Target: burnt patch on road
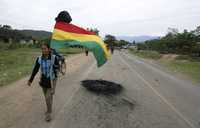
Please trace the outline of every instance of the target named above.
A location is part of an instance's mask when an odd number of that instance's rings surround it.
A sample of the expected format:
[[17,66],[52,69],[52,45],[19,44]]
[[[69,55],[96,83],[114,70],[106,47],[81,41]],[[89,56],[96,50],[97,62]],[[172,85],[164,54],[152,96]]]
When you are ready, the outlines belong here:
[[84,80],[81,82],[82,86],[83,86],[88,90],[99,94],[103,94],[107,95],[112,94],[117,94],[121,92],[123,88],[122,87],[120,84],[109,81],[103,80]]

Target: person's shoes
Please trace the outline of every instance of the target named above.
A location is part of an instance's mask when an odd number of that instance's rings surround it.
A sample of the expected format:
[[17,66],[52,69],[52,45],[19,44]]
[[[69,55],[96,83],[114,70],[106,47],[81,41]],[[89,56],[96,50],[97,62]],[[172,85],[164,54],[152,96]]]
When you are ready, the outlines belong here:
[[46,120],[48,122],[52,121],[51,120],[51,114],[50,113],[46,113],[45,121]]

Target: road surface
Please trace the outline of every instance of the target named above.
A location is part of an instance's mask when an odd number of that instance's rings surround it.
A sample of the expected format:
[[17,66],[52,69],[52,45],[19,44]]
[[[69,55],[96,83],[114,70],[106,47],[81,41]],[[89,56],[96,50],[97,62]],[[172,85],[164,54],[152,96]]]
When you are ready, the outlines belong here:
[[[66,76],[62,76],[59,81],[56,89],[56,93],[54,99],[53,119],[50,123],[45,122],[44,117],[45,107],[44,97],[36,79],[31,87],[26,86],[27,77],[11,85],[0,88],[0,128],[81,128],[199,128],[200,112],[200,85],[194,85],[191,81],[178,78],[158,65],[142,60],[125,52],[120,52],[116,51],[110,60],[101,68],[97,68],[93,56],[78,55],[67,60],[68,68]],[[81,85],[81,80],[89,80],[97,80],[101,79],[117,83],[122,85],[123,89],[119,94],[108,95],[98,94],[89,91]]]

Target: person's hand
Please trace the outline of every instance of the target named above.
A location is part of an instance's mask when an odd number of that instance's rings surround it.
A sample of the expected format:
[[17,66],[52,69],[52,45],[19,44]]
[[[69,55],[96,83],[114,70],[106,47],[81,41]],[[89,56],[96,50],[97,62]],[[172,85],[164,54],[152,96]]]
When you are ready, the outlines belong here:
[[27,83],[28,86],[31,86],[31,82],[29,80]]

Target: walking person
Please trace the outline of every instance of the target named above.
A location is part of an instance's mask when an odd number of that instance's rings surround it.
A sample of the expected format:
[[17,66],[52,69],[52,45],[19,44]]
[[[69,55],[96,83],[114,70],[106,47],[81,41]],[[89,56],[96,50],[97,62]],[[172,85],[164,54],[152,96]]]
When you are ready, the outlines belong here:
[[28,85],[31,86],[31,84],[36,74],[37,74],[40,68],[41,76],[40,74],[40,79],[39,83],[43,91],[45,98],[47,109],[45,120],[47,121],[51,121],[51,117],[53,101],[53,96],[55,92],[55,89],[59,67],[59,63],[57,58],[56,55],[52,54],[49,44],[45,43],[46,44],[42,44],[42,55],[36,59],[35,65],[33,69],[32,74],[29,80],[28,81]]

